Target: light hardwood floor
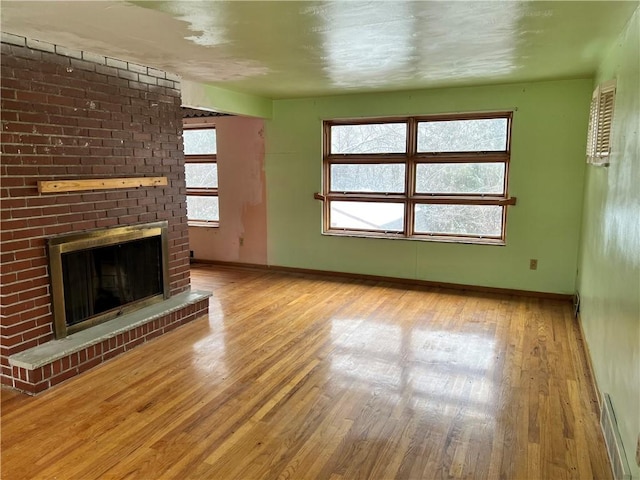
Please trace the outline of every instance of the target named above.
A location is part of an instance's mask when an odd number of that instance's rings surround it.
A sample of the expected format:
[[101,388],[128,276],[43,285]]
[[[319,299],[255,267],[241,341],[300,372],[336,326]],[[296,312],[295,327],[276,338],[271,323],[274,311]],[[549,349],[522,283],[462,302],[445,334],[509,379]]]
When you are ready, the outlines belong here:
[[192,268],[193,288],[213,290],[210,314],[33,398],[2,390],[2,479],[311,479],[565,479],[611,479],[597,419],[594,393],[586,369],[584,352],[570,304],[558,301],[433,289],[401,288],[392,285],[209,266]]

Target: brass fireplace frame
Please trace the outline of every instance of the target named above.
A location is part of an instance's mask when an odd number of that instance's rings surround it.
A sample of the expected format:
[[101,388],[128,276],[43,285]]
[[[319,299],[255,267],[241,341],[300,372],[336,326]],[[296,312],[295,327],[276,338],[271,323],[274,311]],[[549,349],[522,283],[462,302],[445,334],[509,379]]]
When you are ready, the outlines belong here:
[[[170,294],[169,283],[169,258],[168,221],[160,221],[151,223],[84,232],[58,236],[48,239],[51,293],[53,302],[54,328],[55,337],[59,339],[76,332],[110,320],[121,315],[169,298]],[[114,245],[125,242],[158,236],[161,238],[161,248],[162,256],[161,265],[163,277],[163,293],[142,299],[91,317],[74,325],[67,326],[66,321],[63,274],[62,269],[62,254],[75,251]]]

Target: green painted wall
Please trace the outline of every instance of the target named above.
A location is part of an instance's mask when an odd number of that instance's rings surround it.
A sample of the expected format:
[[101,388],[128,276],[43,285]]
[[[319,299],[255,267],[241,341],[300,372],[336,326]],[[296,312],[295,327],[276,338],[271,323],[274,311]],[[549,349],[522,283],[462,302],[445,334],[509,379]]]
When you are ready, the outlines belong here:
[[640,432],[640,136],[640,10],[636,10],[627,27],[601,66],[597,76],[597,83],[617,77],[617,92],[614,115],[611,163],[609,168],[587,167],[580,263],[580,274],[578,284],[582,299],[581,317],[599,388],[611,396],[629,463],[635,478],[640,478],[640,470],[635,461],[636,443]]
[[[266,122],[266,167],[268,208],[268,262],[274,265],[388,276],[465,284],[570,294],[574,292],[582,210],[585,137],[592,86],[592,79],[549,82],[327,97],[273,101],[273,118]],[[321,120],[334,118],[497,110],[516,109],[513,124],[512,157],[509,194],[518,198],[518,204],[508,212],[507,246],[472,245],[401,240],[333,237],[321,235],[321,203],[313,199],[313,193],[321,190]],[[529,270],[530,258],[538,259],[538,271]]]
[[229,90],[211,85],[182,79],[181,83],[182,101],[182,105],[194,108],[216,111],[216,112],[262,118],[270,118],[272,111],[272,103],[271,99]]

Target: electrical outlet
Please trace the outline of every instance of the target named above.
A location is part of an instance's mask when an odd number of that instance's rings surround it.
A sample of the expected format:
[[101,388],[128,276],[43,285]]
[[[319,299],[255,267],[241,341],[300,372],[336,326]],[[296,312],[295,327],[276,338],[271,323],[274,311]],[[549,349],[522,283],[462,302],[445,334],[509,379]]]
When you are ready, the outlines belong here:
[[194,251],[192,250],[190,250],[190,258],[194,258]]
[[639,433],[638,438],[636,452],[636,462],[639,467],[640,465],[640,435]]
[[530,270],[537,270],[538,262],[538,260],[536,259],[530,259],[530,267],[529,265]]
[[244,239],[243,237],[239,237],[239,246],[241,246],[242,247],[244,243]]

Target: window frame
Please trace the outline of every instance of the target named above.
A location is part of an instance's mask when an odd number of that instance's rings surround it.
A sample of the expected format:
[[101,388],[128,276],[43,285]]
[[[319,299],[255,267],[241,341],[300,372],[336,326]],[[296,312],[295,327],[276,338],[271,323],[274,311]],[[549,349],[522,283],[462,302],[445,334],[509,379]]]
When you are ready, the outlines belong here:
[[[188,130],[216,130],[215,120],[207,118],[183,118],[183,131]],[[185,165],[186,171],[186,164],[215,164],[217,167],[217,153],[213,154],[193,154],[189,155],[184,153]],[[190,188],[186,186],[186,178],[185,176],[186,196],[213,196],[217,197],[219,203],[219,187],[208,187]],[[189,219],[187,216],[188,225],[200,227],[219,227],[220,220],[211,220]],[[217,151],[217,134],[216,136],[216,153]]]
[[[323,155],[322,194],[316,194],[315,198],[323,201],[322,228],[323,235],[356,236],[447,242],[504,245],[506,237],[507,206],[516,205],[516,197],[509,197],[508,190],[511,150],[513,111],[498,111],[492,112],[446,114],[398,117],[343,119],[323,120]],[[504,151],[479,152],[418,152],[418,126],[420,122],[491,119],[502,118],[507,119],[506,145]],[[487,193],[482,194],[456,193],[416,193],[416,173],[418,164],[441,164],[443,163],[503,163],[505,169],[503,190],[501,194]],[[421,204],[476,205],[493,205],[502,207],[501,231],[499,236],[440,233],[415,233],[415,216],[416,206]],[[406,145],[404,153],[337,154],[331,153],[331,130],[332,126],[392,123],[406,123]],[[405,178],[404,193],[369,192],[340,192],[331,189],[331,166],[337,164],[388,164],[401,163],[405,165]],[[403,227],[401,232],[354,228],[331,228],[331,205],[332,201],[346,201],[400,203],[404,205]]]

